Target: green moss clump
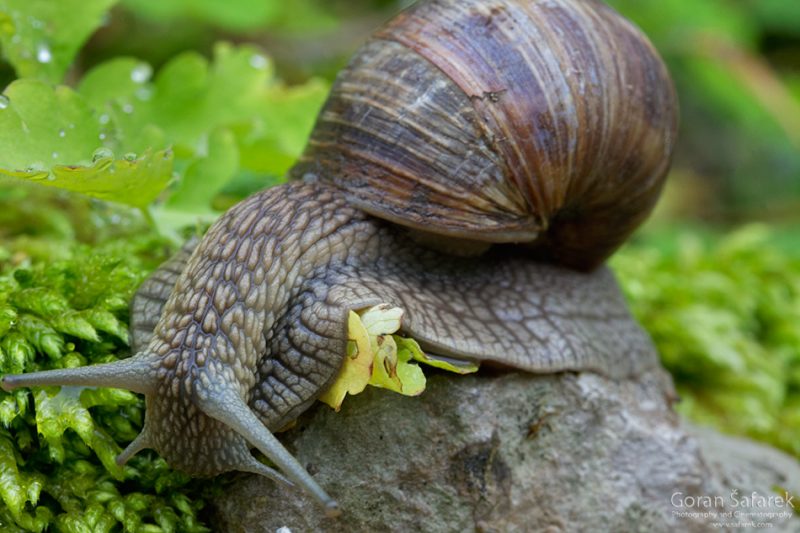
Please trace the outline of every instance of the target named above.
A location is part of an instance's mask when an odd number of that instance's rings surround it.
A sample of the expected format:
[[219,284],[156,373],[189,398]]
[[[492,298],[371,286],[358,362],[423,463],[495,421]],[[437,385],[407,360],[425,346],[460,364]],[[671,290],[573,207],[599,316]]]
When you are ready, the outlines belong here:
[[665,365],[673,373],[682,401],[676,408],[695,422],[713,426],[725,432],[749,436],[772,444],[800,457],[800,277],[800,249],[795,232],[780,233],[760,225],[749,225],[722,237],[713,234],[701,239],[697,231],[681,231],[647,236],[627,247],[611,261],[626,292],[634,313],[653,337]]
[[[144,399],[125,390],[68,387],[0,392],[0,531],[42,531],[48,528],[68,532],[128,531],[137,532],[208,531],[197,515],[204,504],[203,489],[184,475],[172,471],[154,452],[143,452],[123,468],[116,465],[113,458],[140,432],[144,416]],[[129,302],[138,284],[172,251],[172,246],[142,224],[122,224],[128,215],[123,211],[109,213],[107,206],[77,198],[26,191],[2,207],[3,217],[29,212],[32,203],[38,206],[40,235],[14,234],[13,225],[4,226],[8,233],[0,237],[0,373],[16,373],[113,361],[129,355],[127,327]],[[49,215],[45,212],[55,202],[63,208]],[[94,242],[81,242],[82,233],[93,235]]]

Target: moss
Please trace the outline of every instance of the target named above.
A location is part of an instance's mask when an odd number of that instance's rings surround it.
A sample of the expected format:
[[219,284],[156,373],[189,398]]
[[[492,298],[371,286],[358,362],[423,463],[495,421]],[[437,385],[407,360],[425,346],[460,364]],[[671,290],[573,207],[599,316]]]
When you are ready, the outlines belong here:
[[761,225],[748,225],[726,235],[705,234],[694,229],[652,234],[630,245],[613,259],[612,263],[627,294],[634,313],[654,338],[665,366],[672,372],[682,400],[677,409],[691,419],[729,433],[745,435],[770,443],[800,457],[800,286],[800,250],[795,231],[780,232]]
[[[8,530],[42,531],[48,527],[67,532],[102,531],[207,531],[199,516],[207,489],[173,471],[152,452],[143,452],[122,469],[114,463],[114,457],[141,429],[144,412],[143,398],[124,390],[58,387],[0,393],[0,500],[0,524]],[[125,211],[109,212],[108,206],[71,197],[30,190],[2,208],[5,217],[21,216],[39,205],[38,231],[29,236],[27,225],[5,226],[8,232],[0,240],[0,373],[7,373],[106,362],[129,356],[127,331],[128,305],[136,286],[168,255],[173,247]],[[55,203],[61,207],[50,216],[46,209]]]

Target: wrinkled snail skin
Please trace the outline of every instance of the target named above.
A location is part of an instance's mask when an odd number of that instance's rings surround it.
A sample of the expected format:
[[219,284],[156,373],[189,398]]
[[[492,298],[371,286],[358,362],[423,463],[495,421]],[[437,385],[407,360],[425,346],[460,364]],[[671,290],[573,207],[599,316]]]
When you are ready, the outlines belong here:
[[[337,376],[346,353],[348,312],[384,302],[404,309],[402,329],[431,353],[535,372],[592,371],[614,378],[634,377],[659,364],[650,340],[631,317],[610,270],[599,266],[651,209],[667,168],[675,129],[675,97],[665,68],[641,34],[607,7],[593,0],[436,0],[418,4],[389,23],[359,52],[335,84],[300,164],[291,172],[296,181],[255,194],[227,211],[198,243],[190,243],[142,284],[132,303],[131,336],[135,356],[116,363],[3,377],[2,388],[49,385],[107,386],[127,388],[146,395],[146,415],[143,433],[117,458],[122,464],[142,448],[153,448],[174,467],[200,477],[241,469],[298,485],[334,513],[337,505],[271,434],[306,410]],[[250,447],[259,449],[278,467],[275,471],[253,458]],[[542,63],[535,73],[514,71]]]

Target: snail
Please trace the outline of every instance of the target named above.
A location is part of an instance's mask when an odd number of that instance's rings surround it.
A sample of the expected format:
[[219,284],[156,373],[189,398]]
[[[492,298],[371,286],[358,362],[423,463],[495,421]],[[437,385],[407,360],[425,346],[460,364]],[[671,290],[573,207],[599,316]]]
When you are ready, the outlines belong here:
[[[336,504],[272,434],[308,408],[336,377],[346,352],[348,312],[387,302],[405,310],[403,331],[433,354],[481,361],[530,372],[591,371],[617,378],[633,376],[657,364],[651,342],[629,313],[611,272],[601,264],[650,213],[666,177],[676,134],[676,96],[666,67],[641,31],[598,0],[426,0],[406,9],[376,32],[339,75],[289,183],[259,192],[226,211],[199,243],[191,242],[145,281],[132,301],[131,336],[134,357],[109,364],[4,376],[2,388],[51,385],[123,387],[146,395],[144,430],[117,458],[121,464],[143,448],[155,448],[172,466],[196,476],[211,476],[231,470],[249,471],[300,486],[335,514]],[[278,469],[268,467],[252,457],[251,446],[263,452]]]

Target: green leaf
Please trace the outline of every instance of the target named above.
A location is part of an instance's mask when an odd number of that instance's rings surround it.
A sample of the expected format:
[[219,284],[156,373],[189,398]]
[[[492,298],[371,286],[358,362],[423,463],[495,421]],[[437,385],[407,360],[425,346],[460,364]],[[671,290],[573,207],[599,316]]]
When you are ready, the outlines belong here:
[[467,374],[476,372],[480,369],[480,364],[472,361],[455,359],[442,356],[426,354],[421,349],[419,345],[414,339],[397,336],[393,336],[397,345],[398,352],[400,360],[408,360],[412,359],[430,366],[459,374]]
[[168,235],[176,235],[178,227],[193,223],[213,221],[219,214],[212,207],[214,198],[230,182],[240,176],[257,176],[261,187],[285,173],[300,154],[328,90],[327,83],[315,80],[299,86],[288,87],[275,82],[271,61],[253,46],[236,47],[223,43],[216,45],[211,63],[195,52],[184,53],[171,60],[150,80],[151,67],[134,59],[119,58],[95,67],[80,84],[79,92],[96,111],[98,126],[107,146],[119,152],[126,151],[140,152],[172,145],[181,177],[164,206],[151,210],[159,228]]
[[0,169],[23,171],[31,167],[36,171],[45,171],[56,164],[72,164],[82,161],[91,161],[93,151],[101,145],[99,126],[86,102],[71,89],[61,86],[54,89],[42,82],[27,79],[14,81],[4,92],[8,100],[6,107],[0,110]]
[[249,122],[258,108],[273,74],[269,61],[254,47],[244,46],[236,48],[224,43],[216,46],[212,64],[196,52],[188,52],[175,57],[159,71],[152,83],[133,83],[133,79],[144,79],[136,70],[144,67],[131,61],[118,60],[112,65],[101,65],[87,75],[88,82],[80,88],[97,105],[104,103],[111,119],[119,130],[119,137],[128,150],[139,151],[153,146],[136,144],[136,139],[147,126],[155,127],[164,132],[165,139],[176,146],[179,155],[190,155],[204,147],[207,135],[214,129],[242,121]]
[[206,209],[211,205],[211,201],[227,182],[231,179],[238,168],[239,162],[239,154],[233,134],[228,129],[217,129],[212,132],[208,141],[208,156],[197,159],[188,167],[166,205],[173,209],[192,212],[197,212]]
[[93,32],[102,24],[104,15],[117,0],[0,0],[0,44],[4,55],[15,68],[19,77],[35,78],[52,83],[59,83],[78,50]]
[[122,99],[131,98],[146,85],[152,75],[152,66],[135,58],[119,57],[110,60],[95,67],[82,78],[78,87],[78,92],[83,96],[87,103],[96,109],[100,109],[105,105]]
[[122,203],[141,208],[146,206],[156,199],[172,178],[173,151],[169,150],[152,151],[147,150],[140,155],[130,154],[124,159],[115,160],[111,157],[96,158],[92,166],[55,166],[45,182],[40,176],[32,180],[43,184],[85,194],[97,198]]
[[0,110],[0,174],[29,180],[45,185],[83,193],[98,198],[143,207],[153,201],[171,179],[173,153],[168,150],[153,152],[147,151],[138,157],[132,155],[116,161],[110,151],[101,149],[100,126],[84,99],[67,87],[51,88],[43,83],[31,80],[20,80],[10,84],[5,93],[9,103]]
[[328,94],[329,85],[319,80],[311,80],[304,85],[295,87],[278,86],[271,88],[265,97],[263,108],[259,110],[260,123],[256,121],[251,130],[242,134],[242,164],[247,169],[271,175],[283,176],[300,156],[315,123],[317,113],[322,106]]

